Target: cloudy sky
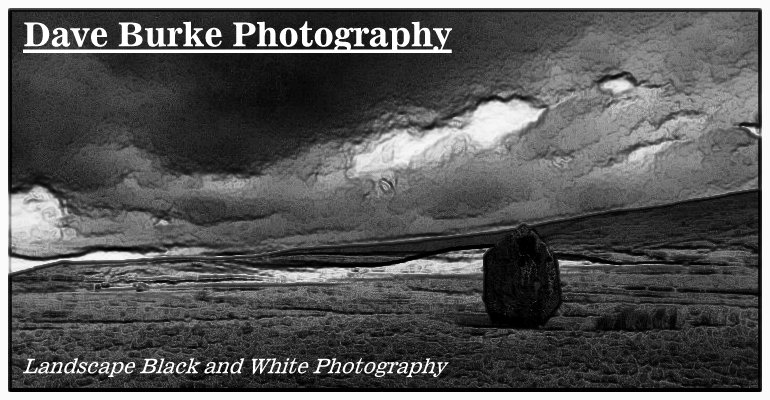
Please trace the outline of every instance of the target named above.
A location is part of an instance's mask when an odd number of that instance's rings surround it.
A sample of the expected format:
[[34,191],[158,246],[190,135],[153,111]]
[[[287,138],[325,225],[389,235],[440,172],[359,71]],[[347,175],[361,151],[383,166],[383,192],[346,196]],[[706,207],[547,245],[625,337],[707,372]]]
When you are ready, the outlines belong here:
[[[758,187],[758,131],[738,124],[758,125],[758,16],[754,13],[293,13],[104,14],[105,13],[13,14],[12,23],[11,237],[13,254],[29,257],[52,257],[98,250],[130,250],[156,252],[237,251],[252,252],[298,246],[479,231],[606,210],[668,203]],[[453,54],[207,55],[115,54],[22,54],[25,21],[39,21],[51,26],[117,26],[118,21],[135,21],[147,26],[181,26],[183,20],[206,26],[228,27],[234,21],[268,21],[271,25],[299,27],[306,19],[316,26],[409,26],[419,20],[424,26],[453,28],[447,44]]]

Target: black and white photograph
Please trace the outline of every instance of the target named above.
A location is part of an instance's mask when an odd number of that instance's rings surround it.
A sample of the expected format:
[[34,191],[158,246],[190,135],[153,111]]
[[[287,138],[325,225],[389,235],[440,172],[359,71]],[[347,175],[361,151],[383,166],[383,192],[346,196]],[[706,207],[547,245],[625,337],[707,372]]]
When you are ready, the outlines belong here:
[[704,391],[761,391],[761,9],[119,9],[8,9],[8,281],[8,386],[10,391],[422,391]]

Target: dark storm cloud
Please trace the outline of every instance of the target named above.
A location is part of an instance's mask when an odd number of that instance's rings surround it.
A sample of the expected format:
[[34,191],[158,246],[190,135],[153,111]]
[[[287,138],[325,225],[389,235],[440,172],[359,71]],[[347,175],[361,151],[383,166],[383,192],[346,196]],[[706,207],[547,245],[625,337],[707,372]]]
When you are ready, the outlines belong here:
[[[581,25],[561,23],[568,15],[507,16],[503,15],[446,13],[429,14],[391,13],[190,13],[178,15],[155,13],[131,13],[120,16],[104,13],[14,14],[13,93],[13,183],[16,187],[38,177],[50,178],[53,185],[63,185],[74,189],[113,185],[119,174],[108,172],[92,175],[103,166],[93,161],[63,164],[83,143],[130,143],[160,158],[164,167],[175,172],[254,173],[272,161],[285,157],[314,142],[338,138],[357,138],[363,133],[354,128],[361,123],[408,106],[428,107],[446,115],[475,101],[475,96],[492,94],[501,88],[516,89],[522,74],[513,64],[490,75],[486,70],[502,48],[512,55],[555,48]],[[191,21],[200,26],[219,26],[228,34],[232,21],[266,21],[276,26],[299,26],[305,19],[324,26],[407,26],[414,20],[429,26],[452,26],[456,31],[449,44],[458,50],[454,55],[227,55],[46,55],[18,54],[25,37],[23,21],[40,21],[49,26],[103,26],[116,38],[118,21],[136,21],[145,26],[181,26],[182,21]]]
[[[42,182],[64,202],[69,213],[57,223],[71,230],[59,240],[15,243],[20,254],[47,255],[102,246],[202,247],[217,250],[245,251],[301,245],[466,231],[616,208],[657,204],[757,187],[757,140],[738,125],[755,122],[758,110],[757,14],[745,13],[473,13],[244,13],[183,14],[137,13],[120,16],[92,13],[14,14],[12,72],[12,186],[20,193]],[[306,20],[325,26],[406,26],[416,20],[427,26],[454,28],[447,45],[452,55],[49,55],[20,53],[24,20],[64,26],[117,26],[117,21],[135,21],[147,26],[175,26],[188,19],[202,26],[228,27],[232,21],[267,21],[276,26],[299,26]]]

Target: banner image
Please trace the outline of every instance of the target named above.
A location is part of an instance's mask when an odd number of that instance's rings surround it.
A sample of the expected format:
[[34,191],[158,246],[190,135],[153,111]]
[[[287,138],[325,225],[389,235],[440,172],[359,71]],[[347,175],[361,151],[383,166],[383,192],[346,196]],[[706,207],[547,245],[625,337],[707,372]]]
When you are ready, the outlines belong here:
[[760,390],[760,136],[760,10],[330,10],[11,9],[9,16],[9,163],[8,380],[11,391],[428,390]]

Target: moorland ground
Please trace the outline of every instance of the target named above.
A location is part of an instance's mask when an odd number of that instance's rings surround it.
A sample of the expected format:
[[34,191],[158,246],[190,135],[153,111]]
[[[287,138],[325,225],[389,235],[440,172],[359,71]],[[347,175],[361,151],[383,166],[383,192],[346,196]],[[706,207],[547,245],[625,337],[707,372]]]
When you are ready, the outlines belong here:
[[[759,192],[752,192],[645,210],[608,214],[539,226],[539,233],[563,259],[581,257],[591,262],[562,263],[563,302],[556,316],[538,329],[517,329],[491,325],[481,302],[482,281],[480,253],[460,258],[443,254],[425,262],[466,263],[475,267],[465,274],[419,273],[367,274],[366,257],[379,260],[447,246],[487,243],[491,237],[451,238],[450,243],[432,242],[378,248],[340,248],[340,254],[288,254],[282,259],[136,264],[61,264],[11,275],[11,388],[141,388],[162,387],[195,388],[363,387],[370,388],[596,388],[617,387],[694,388],[698,387],[759,388]],[[141,361],[147,357],[181,361],[192,357],[204,361],[230,361],[242,358],[295,358],[309,361],[324,357],[352,361],[445,361],[450,363],[439,377],[390,375],[380,378],[365,374],[225,375],[207,374],[185,375],[23,375],[28,358],[49,361]],[[292,268],[307,263],[318,269],[331,258],[355,271],[345,278],[305,283],[270,283],[259,276],[274,263]]]
[[[391,279],[360,279],[338,284],[202,286],[174,287],[138,292],[130,289],[72,292],[14,294],[12,318],[12,380],[14,388],[35,387],[79,388],[112,387],[432,387],[758,387],[758,294],[756,270],[634,265],[563,268],[564,302],[558,314],[540,329],[510,329],[489,324],[481,299],[482,275],[452,276],[404,276]],[[439,378],[359,375],[167,375],[135,375],[110,378],[103,375],[23,375],[27,358],[66,362],[76,357],[82,360],[107,360],[142,361],[145,357],[181,361],[191,357],[207,361],[225,361],[246,358],[295,357],[303,361],[335,357],[339,360],[392,361],[418,361],[427,358],[451,363]]]

